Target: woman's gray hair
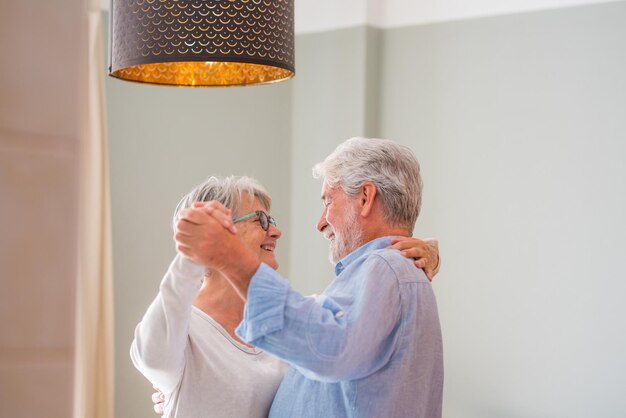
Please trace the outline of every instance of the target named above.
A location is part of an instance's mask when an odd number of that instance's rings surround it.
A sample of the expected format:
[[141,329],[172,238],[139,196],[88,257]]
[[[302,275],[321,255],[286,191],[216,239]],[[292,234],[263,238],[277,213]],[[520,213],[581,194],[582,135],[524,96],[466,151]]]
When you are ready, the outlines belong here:
[[411,149],[386,139],[366,138],[351,138],[338,146],[323,162],[316,164],[313,168],[313,177],[318,178],[323,178],[330,187],[340,186],[347,195],[354,197],[359,194],[362,184],[369,181],[375,184],[377,191],[377,195],[381,200],[387,221],[393,226],[405,228],[412,233],[415,222],[419,214],[421,206],[422,183],[419,164]]
[[206,202],[214,200],[218,201],[233,212],[233,217],[241,216],[239,210],[245,193],[251,200],[257,198],[268,212],[271,207],[271,199],[268,193],[265,189],[256,179],[245,176],[238,176],[218,177],[212,176],[202,183],[198,185],[180,200],[175,210],[173,218],[173,226],[174,228],[180,217],[180,212],[185,209],[190,207],[195,202]]

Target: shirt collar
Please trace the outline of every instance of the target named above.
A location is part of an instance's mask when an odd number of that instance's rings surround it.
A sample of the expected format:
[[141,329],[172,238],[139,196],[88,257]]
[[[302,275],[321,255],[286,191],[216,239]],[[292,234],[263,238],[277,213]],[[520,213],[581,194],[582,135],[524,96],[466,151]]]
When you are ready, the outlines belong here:
[[339,261],[335,266],[335,271],[336,277],[351,263],[363,255],[374,250],[383,249],[391,245],[391,237],[380,237],[368,242],[352,252]]

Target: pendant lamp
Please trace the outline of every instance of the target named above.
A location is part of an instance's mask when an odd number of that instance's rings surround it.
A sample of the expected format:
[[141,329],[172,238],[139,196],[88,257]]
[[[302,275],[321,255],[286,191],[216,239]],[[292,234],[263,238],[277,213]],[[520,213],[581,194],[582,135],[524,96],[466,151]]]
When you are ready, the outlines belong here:
[[162,85],[196,87],[219,87],[257,85],[277,82],[289,79],[295,75],[294,54],[294,19],[293,0],[112,0],[110,14],[110,58],[109,75],[124,80]]

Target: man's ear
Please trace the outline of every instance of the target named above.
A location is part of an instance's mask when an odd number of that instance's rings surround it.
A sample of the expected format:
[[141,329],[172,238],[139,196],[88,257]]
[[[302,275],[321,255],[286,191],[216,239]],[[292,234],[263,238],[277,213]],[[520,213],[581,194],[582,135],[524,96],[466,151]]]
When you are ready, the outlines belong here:
[[368,181],[363,183],[359,197],[360,201],[361,210],[360,214],[365,217],[369,216],[373,209],[374,204],[377,193],[377,189],[374,183]]

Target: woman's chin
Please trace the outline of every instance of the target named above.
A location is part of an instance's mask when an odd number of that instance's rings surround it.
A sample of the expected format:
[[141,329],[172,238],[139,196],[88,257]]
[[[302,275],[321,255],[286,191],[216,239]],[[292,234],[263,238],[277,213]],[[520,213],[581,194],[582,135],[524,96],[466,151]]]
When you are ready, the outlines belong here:
[[261,257],[261,261],[269,266],[275,270],[277,270],[278,266],[278,263],[274,255],[275,254],[268,254]]

